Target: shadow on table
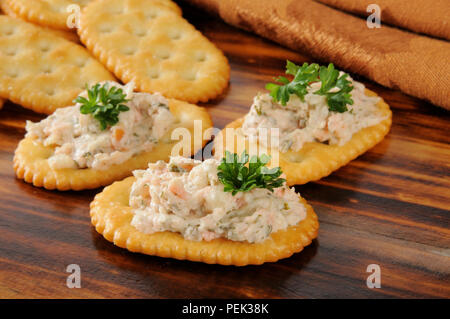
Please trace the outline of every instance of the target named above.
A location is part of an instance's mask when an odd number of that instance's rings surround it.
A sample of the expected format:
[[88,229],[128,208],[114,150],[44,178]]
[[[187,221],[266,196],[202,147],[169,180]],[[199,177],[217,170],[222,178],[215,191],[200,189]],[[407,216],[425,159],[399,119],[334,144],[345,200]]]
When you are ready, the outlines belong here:
[[113,245],[92,229],[92,239],[99,256],[104,262],[103,280],[110,281],[117,285],[136,290],[136,295],[126,297],[168,298],[274,298],[294,294],[287,290],[285,283],[291,276],[295,274],[295,280],[301,280],[301,273],[316,254],[319,244],[316,240],[302,251],[286,259],[273,263],[240,267],[215,265],[150,256],[131,252]]

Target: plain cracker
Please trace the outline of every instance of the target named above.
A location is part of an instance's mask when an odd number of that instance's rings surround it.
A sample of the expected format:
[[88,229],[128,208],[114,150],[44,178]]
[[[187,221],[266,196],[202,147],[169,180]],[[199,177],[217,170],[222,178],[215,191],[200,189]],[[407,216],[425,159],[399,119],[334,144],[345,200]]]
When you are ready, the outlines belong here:
[[81,40],[91,52],[119,78],[125,83],[134,81],[138,91],[153,93],[160,92],[166,96],[194,103],[211,99],[217,96],[225,89],[228,84],[230,70],[227,60],[221,51],[191,25],[181,17],[181,10],[177,11],[169,7],[170,1],[140,0],[100,0],[92,3],[86,7],[81,16],[79,34]]
[[253,264],[258,265],[267,262],[275,262],[280,259],[287,258],[298,252],[311,243],[313,239],[317,237],[319,225],[317,217],[312,208],[304,199],[299,196],[299,200],[307,209],[307,217],[296,225],[272,234],[269,238],[261,243],[238,242],[225,239],[217,239],[210,241],[203,241],[197,242],[184,239],[180,234],[168,231],[149,234],[144,234],[131,225],[133,214],[131,208],[128,204],[131,185],[136,180],[133,176],[122,181],[117,182],[105,188],[101,193],[97,194],[90,207],[91,221],[97,231],[109,241],[120,247],[128,249],[129,251],[169,258],[214,264],[242,266]]
[[72,105],[72,100],[85,89],[86,84],[91,84],[104,81],[115,81],[113,75],[91,56],[85,48],[45,31],[41,28],[14,18],[1,15],[0,20],[0,96],[37,112],[51,114],[56,108]]
[[[60,30],[44,26],[39,26],[41,27],[45,30],[59,36],[76,43],[79,43],[79,39],[76,33],[77,32],[70,31]],[[19,19],[21,18],[12,10],[7,2],[7,0],[0,0],[0,7],[5,14],[11,17]],[[35,25],[38,26],[40,25]]]
[[[297,185],[321,179],[341,167],[347,164],[352,160],[364,153],[382,140],[389,131],[392,120],[392,114],[387,104],[381,99],[378,106],[383,114],[387,117],[378,124],[361,130],[353,135],[350,141],[341,146],[335,145],[328,145],[316,142],[306,143],[301,150],[297,151],[279,152],[279,165],[285,174],[288,185]],[[241,128],[245,118],[240,118],[227,125],[216,138],[214,144],[216,151],[215,155],[218,159],[225,152],[220,148],[219,140],[225,145],[225,149],[240,154],[246,149],[250,149],[249,141],[241,135],[234,135],[234,149],[232,148],[233,144],[227,140],[226,134],[224,133],[227,128],[237,129]],[[376,93],[366,89],[366,94],[370,96],[376,96]],[[257,146],[253,145],[253,149],[257,149]],[[269,155],[272,151],[268,150]]]
[[[14,169],[18,178],[23,179],[27,182],[39,187],[43,187],[47,189],[70,190],[74,190],[91,189],[111,184],[114,181],[120,180],[131,175],[132,171],[136,169],[147,169],[148,163],[160,160],[168,160],[171,153],[172,148],[177,141],[170,140],[170,131],[160,141],[154,149],[149,152],[140,154],[129,159],[123,163],[117,165],[113,165],[106,170],[96,170],[88,168],[84,169],[69,169],[51,170],[47,159],[53,154],[54,148],[50,147],[46,147],[42,144],[29,138],[24,138],[19,144],[15,152],[14,161]],[[213,126],[209,115],[205,109],[188,103],[174,100],[169,100],[169,106],[171,111],[177,120],[177,124],[173,127],[186,127],[193,134],[193,125],[194,120],[202,120],[202,130],[204,131]],[[206,144],[206,140],[202,138],[202,145],[193,145],[193,154]]]
[[70,30],[67,24],[67,20],[71,12],[67,11],[69,5],[79,5],[81,10],[85,5],[94,0],[4,0],[12,11],[19,17],[27,21],[44,26],[56,29],[65,30]]

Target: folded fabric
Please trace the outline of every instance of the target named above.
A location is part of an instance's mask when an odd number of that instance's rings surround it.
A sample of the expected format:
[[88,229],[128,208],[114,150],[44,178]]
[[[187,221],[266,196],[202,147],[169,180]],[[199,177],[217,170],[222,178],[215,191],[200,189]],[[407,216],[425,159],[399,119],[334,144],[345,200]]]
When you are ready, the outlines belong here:
[[450,109],[450,42],[411,33],[383,25],[379,28],[369,28],[364,20],[311,0],[226,0],[184,0],[217,14],[228,23],[256,33],[295,50],[302,51],[319,60],[332,62],[341,68],[364,76],[388,87],[398,89],[408,94],[428,100],[437,105]]
[[372,13],[367,11],[367,7],[374,3],[380,7],[381,11],[381,22],[404,28],[415,32],[422,33],[446,39],[450,39],[450,0],[444,0],[376,0],[316,0],[336,8],[359,15],[367,16]]

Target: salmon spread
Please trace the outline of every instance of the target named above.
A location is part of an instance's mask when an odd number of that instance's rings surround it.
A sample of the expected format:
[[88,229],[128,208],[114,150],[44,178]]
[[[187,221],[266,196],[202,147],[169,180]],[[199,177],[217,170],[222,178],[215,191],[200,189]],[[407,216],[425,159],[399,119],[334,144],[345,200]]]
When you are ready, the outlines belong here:
[[[290,95],[290,99],[284,106],[277,102],[268,94],[259,94],[255,97],[249,113],[245,117],[241,133],[252,141],[257,141],[268,147],[269,142],[275,138],[278,142],[278,147],[281,152],[285,152],[289,150],[296,151],[301,149],[306,142],[318,142],[333,145],[342,145],[348,142],[354,134],[364,128],[379,124],[384,118],[377,105],[379,98],[366,95],[364,85],[348,77],[354,87],[351,94],[354,103],[347,106],[347,111],[341,113],[330,110],[325,96],[313,93],[320,89],[322,83],[318,82],[311,83],[307,88],[307,93],[304,97],[304,101],[294,94]],[[261,129],[266,130],[268,138],[260,138]],[[270,128],[278,128],[271,134]]]
[[[110,126],[102,127],[100,122],[91,114],[81,114],[79,102],[72,106],[57,109],[54,113],[36,124],[27,120],[26,127],[26,136],[35,140],[46,146],[54,147],[54,154],[47,159],[51,169],[73,168],[77,169],[90,168],[98,170],[104,170],[114,164],[119,164],[140,153],[151,151],[162,136],[168,132],[175,119],[168,106],[168,100],[160,94],[134,93],[132,83],[123,86],[114,82],[104,82],[105,88],[110,89],[114,87],[121,95],[126,96],[116,124]],[[89,92],[85,91],[79,97],[87,97]]]
[[162,161],[149,165],[147,170],[134,170],[135,181],[131,189],[129,204],[134,214],[131,224],[141,232],[149,234],[157,232],[169,231],[181,234],[185,239],[195,241],[208,241],[218,238],[223,238],[235,241],[244,241],[250,243],[258,243],[264,241],[273,233],[298,223],[306,218],[306,208],[299,200],[299,195],[285,184],[272,190],[262,188],[254,188],[248,191],[234,194],[224,191],[224,186],[218,178],[218,168],[220,161],[213,159],[208,159],[203,162],[183,157],[171,157],[169,164]]

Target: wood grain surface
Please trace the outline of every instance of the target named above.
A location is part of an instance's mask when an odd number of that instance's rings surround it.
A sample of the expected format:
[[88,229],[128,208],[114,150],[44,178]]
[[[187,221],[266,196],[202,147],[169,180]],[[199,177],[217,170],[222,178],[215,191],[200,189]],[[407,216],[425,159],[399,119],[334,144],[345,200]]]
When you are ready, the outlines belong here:
[[[100,189],[93,191],[71,192],[45,191],[15,179],[12,167],[13,152],[23,135],[26,120],[39,121],[42,116],[7,102],[0,114],[0,297],[7,298],[216,298],[316,298],[341,297],[360,298],[401,297],[424,298],[450,298],[450,178],[449,113],[443,110],[396,91],[386,89],[355,76],[383,98],[393,109],[393,126],[387,138],[367,153],[325,179],[295,188],[314,206],[321,224],[318,239],[302,252],[278,263],[238,268],[185,262],[131,253],[104,240],[90,225],[89,203]],[[253,96],[264,87],[265,83],[283,71],[286,58],[298,62],[314,60],[227,25],[194,9],[184,6],[185,16],[226,54],[231,66],[231,84],[221,98],[206,104],[216,127],[220,128],[248,111]],[[68,264],[78,264],[81,268],[81,289],[69,289],[66,285]],[[368,264],[378,264],[381,269],[381,289],[369,289],[366,285]]]

